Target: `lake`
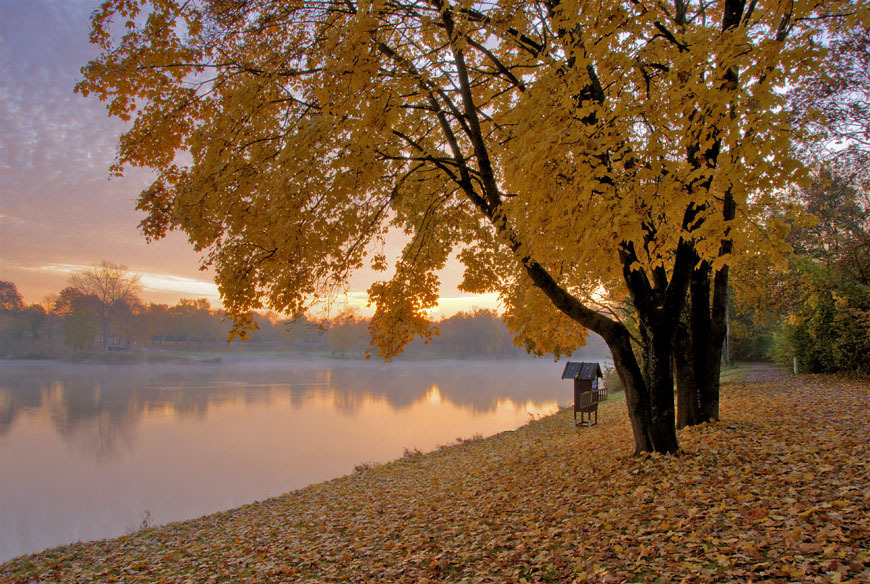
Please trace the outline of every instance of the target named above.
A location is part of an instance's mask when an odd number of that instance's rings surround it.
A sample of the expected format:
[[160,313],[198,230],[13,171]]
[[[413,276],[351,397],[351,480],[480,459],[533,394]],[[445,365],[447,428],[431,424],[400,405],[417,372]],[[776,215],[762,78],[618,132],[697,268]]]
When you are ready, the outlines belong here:
[[548,360],[399,362],[390,364],[354,361],[290,361],[226,358],[222,364],[196,364],[102,366],[33,361],[0,361],[0,561],[61,544],[123,535],[143,527],[187,519],[238,506],[352,472],[357,464],[395,460],[407,449],[431,450],[460,438],[489,435],[519,427],[531,418],[549,414],[572,399],[571,382],[559,380],[563,365]]

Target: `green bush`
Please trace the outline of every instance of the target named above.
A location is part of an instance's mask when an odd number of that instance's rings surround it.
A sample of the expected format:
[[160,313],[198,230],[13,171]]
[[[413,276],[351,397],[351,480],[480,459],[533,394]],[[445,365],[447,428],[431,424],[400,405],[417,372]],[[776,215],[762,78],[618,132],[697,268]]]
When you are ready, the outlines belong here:
[[603,373],[603,382],[608,394],[613,394],[622,392],[624,388],[618,375],[613,367],[605,367]]
[[730,347],[732,361],[769,361],[773,359],[773,350],[775,334],[774,326],[769,324],[757,324],[754,313],[735,315],[730,324]]
[[800,371],[816,373],[827,372],[851,372],[865,375],[870,373],[870,288],[854,281],[833,282],[831,278],[813,277],[813,286],[802,307],[784,327],[784,340],[790,357],[797,357]]

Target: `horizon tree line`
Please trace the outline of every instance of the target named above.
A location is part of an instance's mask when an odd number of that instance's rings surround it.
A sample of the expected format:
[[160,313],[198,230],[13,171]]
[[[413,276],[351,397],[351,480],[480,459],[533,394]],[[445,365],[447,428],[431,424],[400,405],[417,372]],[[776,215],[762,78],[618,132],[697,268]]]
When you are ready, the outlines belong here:
[[[174,305],[144,302],[140,297],[138,277],[122,265],[104,261],[71,277],[68,285],[57,294],[48,296],[40,303],[26,305],[13,282],[0,282],[0,336],[7,348],[26,340],[31,346],[41,343],[51,349],[57,340],[68,349],[85,351],[126,349],[134,344],[162,347],[204,347],[219,348],[227,345],[231,325],[222,309],[213,309],[206,298],[182,298]],[[330,318],[300,317],[290,318],[271,313],[253,313],[252,318],[258,327],[247,341],[256,346],[294,347],[330,351],[336,355],[362,357],[371,349],[369,331],[370,319],[349,308]],[[439,354],[472,357],[514,357],[522,354],[497,312],[485,309],[475,309],[442,318],[439,324],[441,334],[426,345],[416,342],[411,352],[418,356]],[[237,338],[232,344],[238,347],[241,343]]]

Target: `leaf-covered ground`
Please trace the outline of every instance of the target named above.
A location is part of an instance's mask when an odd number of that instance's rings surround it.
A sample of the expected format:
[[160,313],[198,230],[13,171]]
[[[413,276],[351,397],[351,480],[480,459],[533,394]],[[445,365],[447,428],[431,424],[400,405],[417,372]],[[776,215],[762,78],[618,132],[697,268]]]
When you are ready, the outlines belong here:
[[259,503],[196,520],[148,529],[120,539],[68,546],[12,560],[0,566],[0,582],[484,582],[870,582],[870,383],[829,377],[771,375],[769,371],[723,387],[722,422],[680,431],[682,456],[634,458],[624,402],[613,400],[602,407],[597,428],[573,430],[569,410],[488,439],[468,441],[425,455],[411,454],[400,460]]

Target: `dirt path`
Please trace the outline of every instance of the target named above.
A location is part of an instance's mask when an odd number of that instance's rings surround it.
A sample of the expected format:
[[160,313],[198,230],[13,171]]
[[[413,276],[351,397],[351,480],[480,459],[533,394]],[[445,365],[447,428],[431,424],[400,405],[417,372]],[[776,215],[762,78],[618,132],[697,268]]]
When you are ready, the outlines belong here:
[[749,365],[750,370],[746,378],[746,383],[757,383],[774,381],[787,382],[794,377],[793,373],[785,368],[779,366],[763,363],[753,363]]

